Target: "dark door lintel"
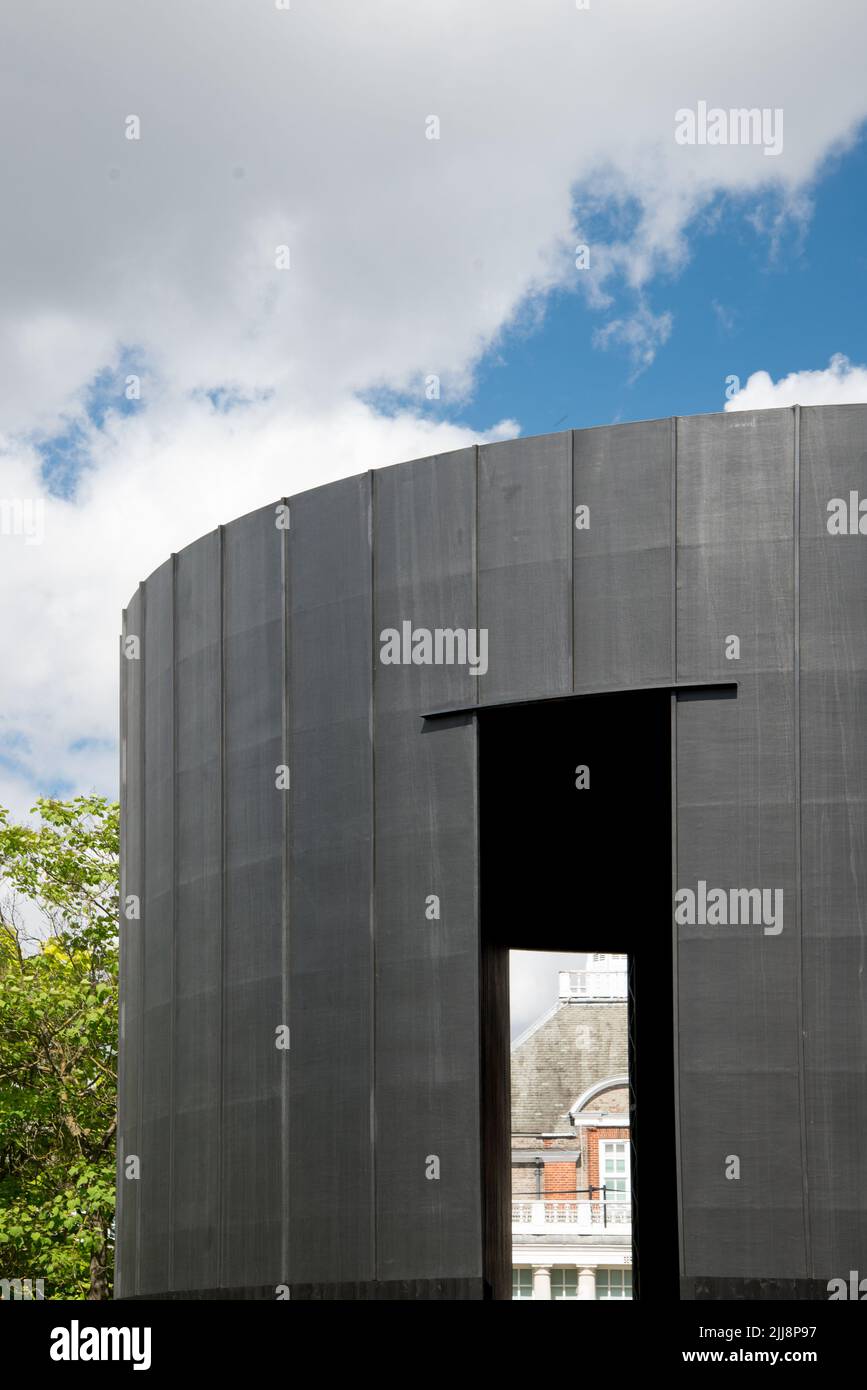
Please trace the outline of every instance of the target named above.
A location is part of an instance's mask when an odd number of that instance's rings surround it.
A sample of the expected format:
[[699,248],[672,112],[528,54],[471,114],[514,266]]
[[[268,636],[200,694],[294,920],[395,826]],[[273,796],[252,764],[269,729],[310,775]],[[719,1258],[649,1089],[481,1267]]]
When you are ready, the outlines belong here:
[[663,682],[613,687],[590,687],[553,696],[494,701],[442,708],[421,714],[422,719],[433,719],[486,712],[490,710],[548,704],[570,700],[636,693],[644,691],[667,691],[678,695],[695,696],[708,695],[720,698],[736,698],[739,685],[738,681],[718,681],[700,682]]

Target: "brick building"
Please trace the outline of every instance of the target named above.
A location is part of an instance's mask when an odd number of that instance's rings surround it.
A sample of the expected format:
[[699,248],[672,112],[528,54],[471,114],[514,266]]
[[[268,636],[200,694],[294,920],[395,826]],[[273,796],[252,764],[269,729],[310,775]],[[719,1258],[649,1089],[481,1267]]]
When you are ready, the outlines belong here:
[[600,954],[588,956],[584,970],[561,972],[558,1001],[514,1041],[511,1049],[513,1297],[517,1299],[631,1299],[631,1211],[629,1142],[626,977],[626,956]]

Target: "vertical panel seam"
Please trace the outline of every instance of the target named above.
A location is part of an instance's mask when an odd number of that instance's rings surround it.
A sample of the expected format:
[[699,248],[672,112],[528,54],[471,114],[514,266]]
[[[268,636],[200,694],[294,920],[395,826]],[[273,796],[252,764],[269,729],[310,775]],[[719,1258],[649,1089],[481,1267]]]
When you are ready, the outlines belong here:
[[225,1162],[224,1099],[226,1024],[225,992],[226,851],[226,755],[226,653],[225,630],[225,528],[221,524],[218,528],[219,550],[219,575],[220,719],[219,742],[220,897],[219,906],[219,1020],[218,1111],[218,1205],[217,1261],[218,1287],[224,1287],[226,1226],[224,1208],[225,1186]]
[[480,493],[480,472],[481,450],[479,445],[474,445],[474,520],[472,542],[473,547],[472,564],[472,570],[475,624],[478,630],[480,623],[479,560],[480,541],[479,537],[480,525],[479,499]]
[[370,965],[369,970],[370,1023],[369,1042],[370,1066],[370,1248],[370,1267],[375,1280],[379,1278],[377,1176],[376,1152],[377,1128],[376,1086],[377,1078],[377,1023],[376,898],[377,844],[376,801],[376,657],[377,651],[376,628],[376,545],[375,476],[372,468],[368,473],[368,531],[370,598],[370,690],[369,713],[370,779],[370,873],[369,914]]
[[281,1282],[291,1284],[289,1264],[291,1247],[290,1240],[291,1203],[290,1182],[290,1093],[292,1073],[292,1031],[290,978],[289,974],[290,938],[291,869],[292,855],[290,842],[292,819],[289,799],[293,794],[292,776],[291,699],[289,666],[291,657],[291,587],[289,537],[291,525],[291,509],[288,498],[283,497],[282,503],[289,508],[289,528],[284,526],[280,532],[281,550],[282,651],[281,673],[282,717],[282,761],[289,771],[289,785],[282,801],[282,883],[281,906],[281,987],[282,1023],[289,1028],[290,1047],[282,1053],[281,1084],[281,1158],[282,1180],[281,1245]]
[[[475,509],[473,539],[472,576],[474,592],[475,625],[478,633],[481,629],[480,584],[479,578],[480,556],[480,477],[482,454],[481,446],[477,444],[474,448],[474,505]],[[475,697],[478,704],[486,703],[483,686]],[[483,681],[485,677],[479,677],[479,682]]]
[[481,929],[480,863],[478,854],[479,838],[479,716],[475,714],[471,716],[474,770],[474,833],[476,848],[474,895],[476,914],[477,1024],[476,1030],[477,1062],[475,1070],[476,1107],[478,1130],[477,1157],[478,1161],[479,1203],[480,1268],[483,1282],[488,1271],[488,1211],[492,1194],[488,1190],[488,1165],[486,1161],[487,1136],[484,1120],[490,1106],[490,1078],[483,1073],[486,1061],[484,1010],[488,1003],[485,952]]
[[[140,586],[141,601],[140,608],[140,723],[139,732],[140,776],[139,797],[140,855],[138,892],[140,902],[138,955],[140,990],[140,1019],[138,1032],[139,1050],[137,1111],[137,1131],[140,1163],[143,1169],[143,1087],[145,1052],[144,1042],[146,994],[146,967],[145,934],[147,907],[145,888],[147,844],[146,827],[146,647],[147,585],[144,581]],[[140,1176],[136,1205],[136,1251],[135,1294],[141,1293],[141,1233],[142,1219],[141,1178]]]
[[[474,713],[472,720],[474,827],[474,895],[477,972],[476,994],[478,1014],[477,1045],[479,1050],[475,1076],[480,1198],[478,1205],[480,1248],[480,1268],[483,1281],[486,1273],[487,1207],[491,1195],[486,1190],[487,1165],[485,1156],[486,1138],[483,1122],[483,1107],[487,1106],[488,1101],[483,1089],[489,1078],[484,1077],[482,1069],[485,1057],[482,1006],[483,975],[486,967],[483,946],[481,908],[479,716]],[[473,588],[473,615],[477,634],[480,630],[478,598],[479,446],[473,447],[473,522],[471,530],[471,558],[470,565]]]
[[577,431],[573,429],[570,433],[571,449],[569,527],[570,601],[570,634],[571,678],[570,689],[575,691],[575,658],[576,654],[575,627],[575,569],[574,565],[576,544],[575,539],[575,504],[576,442]]
[[176,986],[178,865],[177,846],[178,833],[177,810],[178,750],[177,727],[177,646],[176,627],[177,605],[177,554],[171,554],[170,611],[171,709],[171,945],[169,956],[169,1049],[170,1065],[169,1069],[168,1184],[169,1237],[167,1243],[168,1289],[174,1288],[175,1232],[175,1111],[176,1021],[177,1009]]
[[[120,1254],[120,1239],[124,1230],[125,1209],[124,1177],[123,1172],[124,1120],[128,1104],[125,1071],[126,1046],[123,1029],[126,986],[128,938],[124,926],[123,904],[125,900],[126,864],[127,805],[125,767],[125,752],[128,733],[128,697],[127,674],[125,670],[124,641],[127,630],[127,609],[122,610],[121,632],[119,643],[119,735],[120,739],[119,794],[118,951],[118,1016],[116,1170],[116,1216],[115,1297],[123,1293],[123,1283]],[[129,1255],[124,1250],[124,1260]]]
[[[679,1025],[679,939],[673,911],[678,875],[678,769],[677,746],[677,692],[673,691],[671,697],[670,725],[671,795],[671,900],[669,904],[669,918],[672,935],[672,971],[673,1039],[675,1154],[679,1258],[681,1274],[686,1272],[682,1168],[680,1074],[681,1043]],[[670,532],[671,562],[670,572],[671,592],[671,657],[672,679],[675,684],[678,676],[677,633],[678,622],[677,593],[678,498],[677,494],[678,456],[678,417],[671,417],[670,456],[670,489],[671,509]]]
[[670,424],[671,435],[670,442],[670,569],[671,581],[670,619],[671,631],[670,640],[671,662],[671,680],[676,684],[678,676],[677,629],[677,451],[678,444],[677,425],[677,417],[672,417]]
[[802,866],[801,753],[800,674],[800,483],[801,461],[801,406],[795,404],[793,411],[793,671],[794,724],[795,905],[798,946],[797,981],[797,1003],[799,1070],[799,1125],[801,1156],[805,1268],[806,1277],[813,1276],[811,1227],[806,1122],[806,1046],[805,1037]]

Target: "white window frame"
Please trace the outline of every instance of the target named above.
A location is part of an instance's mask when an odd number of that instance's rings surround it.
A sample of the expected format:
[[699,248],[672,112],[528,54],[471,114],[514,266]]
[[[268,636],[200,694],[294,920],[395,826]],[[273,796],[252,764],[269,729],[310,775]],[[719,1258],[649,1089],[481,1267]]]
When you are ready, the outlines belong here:
[[614,1138],[602,1139],[598,1140],[599,1150],[598,1157],[599,1179],[600,1188],[605,1186],[605,1149],[607,1145],[623,1144],[625,1152],[625,1172],[624,1176],[625,1186],[624,1192],[613,1195],[607,1192],[603,1196],[602,1200],[609,1202],[631,1202],[631,1161],[629,1136],[627,1135],[623,1138]]
[[[601,1265],[594,1271],[595,1293],[597,1301],[632,1301],[633,1297],[632,1282],[632,1272],[631,1267],[625,1266],[620,1267]],[[611,1298],[611,1274],[622,1274],[622,1293],[616,1298]],[[599,1275],[605,1275],[608,1292],[608,1296],[600,1299],[599,1286]],[[629,1293],[627,1298],[625,1291],[627,1275],[629,1279]]]
[[[551,1301],[565,1301],[569,1299],[577,1299],[579,1295],[579,1272],[576,1266],[552,1266],[550,1270],[551,1288]],[[563,1292],[555,1294],[555,1283],[560,1283],[559,1279],[555,1281],[555,1276],[564,1276],[568,1274],[575,1275],[574,1292],[565,1293],[565,1277],[562,1282]]]

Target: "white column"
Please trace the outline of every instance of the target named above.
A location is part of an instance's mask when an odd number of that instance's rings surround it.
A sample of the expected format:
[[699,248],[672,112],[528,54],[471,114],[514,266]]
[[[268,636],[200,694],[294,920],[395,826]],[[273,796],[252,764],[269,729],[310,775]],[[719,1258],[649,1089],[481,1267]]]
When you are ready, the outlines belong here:
[[578,1299],[589,1300],[595,1300],[596,1294],[595,1269],[587,1267],[579,1270],[578,1277]]
[[546,1267],[537,1267],[533,1266],[533,1299],[551,1301],[551,1290],[550,1269]]

